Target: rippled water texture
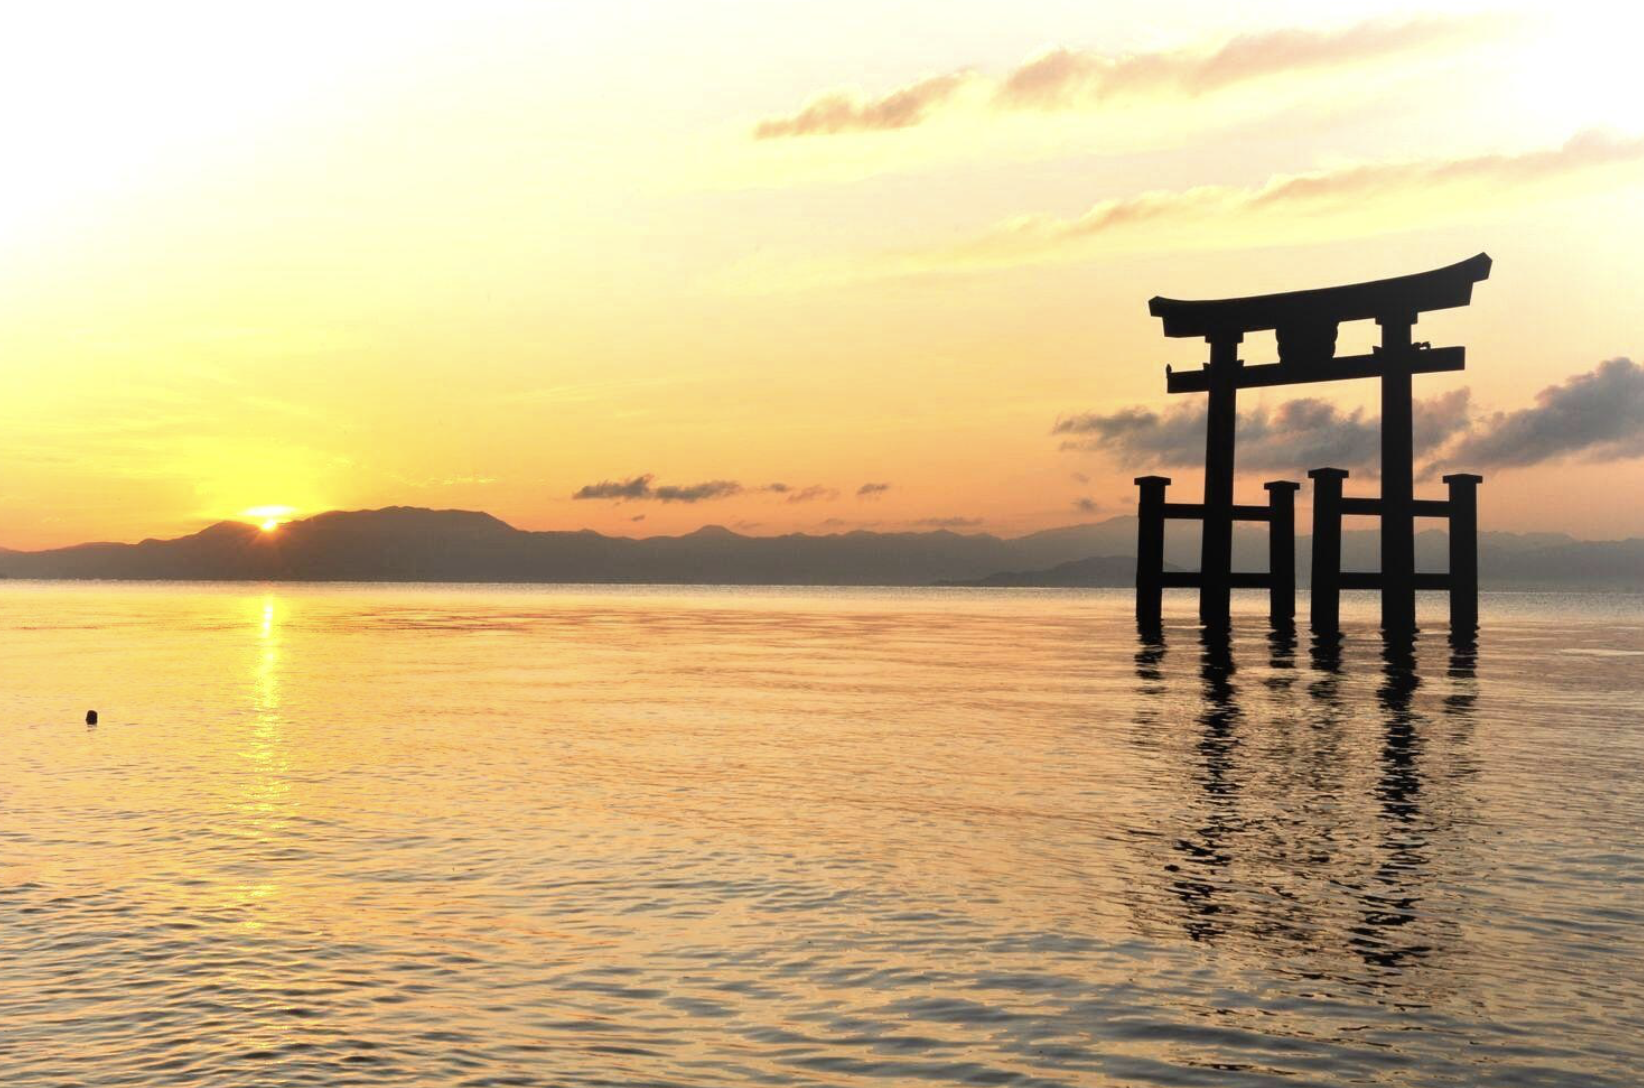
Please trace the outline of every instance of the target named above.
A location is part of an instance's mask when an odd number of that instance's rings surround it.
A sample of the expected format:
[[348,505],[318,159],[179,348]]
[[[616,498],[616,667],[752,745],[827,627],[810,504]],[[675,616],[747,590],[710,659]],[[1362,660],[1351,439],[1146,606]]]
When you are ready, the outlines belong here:
[[1230,647],[1208,644],[1186,623],[1139,643],[1124,593],[605,590],[429,587],[0,586],[0,1083],[22,1085],[1440,1084],[1635,1085],[1644,1061],[1644,599],[1490,597],[1477,656],[1452,653],[1440,630],[1412,648],[1382,645],[1363,602],[1338,656],[1268,636],[1252,599]]

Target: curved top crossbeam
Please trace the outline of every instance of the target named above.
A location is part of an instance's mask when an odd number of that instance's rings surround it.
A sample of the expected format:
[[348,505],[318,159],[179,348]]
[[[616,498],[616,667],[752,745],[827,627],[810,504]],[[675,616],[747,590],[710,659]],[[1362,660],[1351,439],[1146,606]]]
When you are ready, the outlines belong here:
[[1413,319],[1417,313],[1469,305],[1473,284],[1488,279],[1492,263],[1489,255],[1481,253],[1462,262],[1426,272],[1355,284],[1239,298],[1211,300],[1183,300],[1155,297],[1149,303],[1150,314],[1163,319],[1165,336],[1215,338],[1234,333],[1292,327],[1332,325],[1340,322],[1385,317]]

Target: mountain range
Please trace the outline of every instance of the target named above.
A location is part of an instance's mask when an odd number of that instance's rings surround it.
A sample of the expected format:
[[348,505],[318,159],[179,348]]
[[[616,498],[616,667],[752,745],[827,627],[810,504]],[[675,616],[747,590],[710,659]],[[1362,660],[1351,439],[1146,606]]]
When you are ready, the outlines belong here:
[[[40,551],[0,550],[0,577],[55,579],[156,579],[830,585],[1131,585],[1136,521],[1127,516],[1007,538],[982,533],[857,531],[817,535],[747,536],[714,525],[680,536],[629,538],[582,531],[524,531],[482,512],[391,507],[377,510],[330,512],[286,523],[270,533],[244,522],[224,521],[182,538],[134,543],[92,543]],[[1644,540],[1581,541],[1562,534],[1485,532],[1480,535],[1481,583],[1492,588],[1644,588]],[[1379,545],[1375,531],[1343,533],[1344,567],[1375,570]],[[1166,542],[1166,562],[1181,569],[1197,568],[1197,540],[1186,523],[1172,523]],[[1265,569],[1265,529],[1240,526],[1235,535],[1235,568]],[[1417,535],[1418,569],[1444,570],[1448,544],[1443,531],[1429,530]],[[1305,585],[1310,538],[1297,540],[1298,568]]]

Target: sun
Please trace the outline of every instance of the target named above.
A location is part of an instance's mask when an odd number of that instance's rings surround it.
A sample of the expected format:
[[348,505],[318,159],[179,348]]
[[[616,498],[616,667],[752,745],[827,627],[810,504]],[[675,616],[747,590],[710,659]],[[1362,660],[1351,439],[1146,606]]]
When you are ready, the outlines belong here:
[[272,533],[296,512],[296,508],[288,505],[263,505],[242,510],[240,516],[256,523],[264,533]]

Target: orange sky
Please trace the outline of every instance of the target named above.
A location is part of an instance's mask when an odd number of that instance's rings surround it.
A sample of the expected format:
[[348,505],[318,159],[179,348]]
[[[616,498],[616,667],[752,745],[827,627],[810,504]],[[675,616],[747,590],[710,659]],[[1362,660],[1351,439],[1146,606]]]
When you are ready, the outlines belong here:
[[[1420,271],[1488,250],[1497,264],[1469,309],[1429,316],[1417,338],[1469,346],[1468,372],[1419,379],[1421,398],[1469,389],[1443,468],[1484,472],[1484,527],[1644,536],[1644,473],[1644,411],[1630,370],[1597,371],[1607,359],[1644,357],[1637,316],[1644,311],[1644,121],[1632,55],[1642,18],[1605,7],[1041,2],[718,2],[288,6],[249,16],[207,3],[33,11],[10,29],[0,88],[10,164],[0,185],[0,546],[178,535],[265,505],[307,512],[399,504],[485,509],[519,526],[648,535],[719,523],[753,532],[953,526],[1011,534],[1130,511],[1145,455],[1051,433],[1059,421],[1169,410],[1162,365],[1202,362],[1202,344],[1163,340],[1146,299],[1256,293]],[[1245,406],[1273,420],[1292,396],[1329,396],[1343,421],[1376,399],[1371,382],[1251,395]],[[1308,469],[1254,468],[1240,488]],[[1251,338],[1244,358],[1269,362],[1272,346]],[[1191,494],[1197,470],[1164,466]]]

